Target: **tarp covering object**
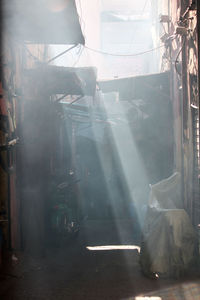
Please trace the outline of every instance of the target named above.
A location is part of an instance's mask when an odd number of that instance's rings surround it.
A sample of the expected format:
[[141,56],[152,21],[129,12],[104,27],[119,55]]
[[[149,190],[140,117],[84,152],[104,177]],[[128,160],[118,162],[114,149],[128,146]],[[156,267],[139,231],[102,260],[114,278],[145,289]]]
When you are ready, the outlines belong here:
[[155,184],[151,185],[150,186],[150,192],[149,203],[150,207],[153,207],[159,209],[168,209],[183,208],[183,204],[181,201],[181,177],[180,173],[176,172],[173,175]]
[[[140,260],[142,271],[148,276],[153,277],[157,274],[162,277],[177,277],[189,270],[190,267],[194,264],[196,255],[197,245],[196,233],[195,232],[189,217],[184,209],[177,209],[174,203],[173,204],[175,189],[177,188],[177,184],[179,180],[179,174],[176,173],[166,180],[151,186],[149,205],[145,222],[143,240],[141,248],[141,253]],[[169,209],[166,208],[167,204],[169,205]]]

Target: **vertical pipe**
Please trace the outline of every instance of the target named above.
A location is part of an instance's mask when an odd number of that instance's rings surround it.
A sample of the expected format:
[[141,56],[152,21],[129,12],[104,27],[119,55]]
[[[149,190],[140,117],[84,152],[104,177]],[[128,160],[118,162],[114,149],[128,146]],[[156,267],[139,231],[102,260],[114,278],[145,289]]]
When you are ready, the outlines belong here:
[[196,1],[197,3],[197,32],[198,38],[197,36],[198,42],[198,47],[197,45],[198,49],[198,87],[199,95],[198,93],[199,99],[199,106],[200,104],[200,1]]
[[[184,206],[185,208],[188,212],[190,214],[189,208],[190,206],[188,202],[188,197],[187,190],[188,192],[187,177],[187,161],[185,165],[185,161],[184,152],[186,145],[187,147],[187,136],[186,138],[188,122],[187,118],[188,110],[188,105],[187,101],[188,97],[187,80],[187,47],[186,43],[181,47],[183,47],[182,52],[182,145],[183,161],[182,159],[183,165],[183,177],[184,197]],[[184,43],[183,39],[184,39],[182,36],[182,43]]]
[[[200,110],[199,112],[200,106],[200,1],[197,0],[196,2],[197,4],[197,43],[198,67],[198,99],[199,100],[198,107],[198,114],[199,126],[198,130],[200,130]],[[195,221],[198,223],[200,222],[200,216],[198,213],[198,220]],[[200,168],[200,163],[198,160],[198,168]],[[198,181],[199,181],[200,179],[198,176]],[[199,134],[198,132],[199,136],[200,136],[200,131]],[[197,175],[199,176],[200,175],[200,174]],[[199,186],[199,182],[198,182],[198,183]]]
[[[76,150],[77,152],[76,146],[77,148],[76,142],[77,144],[76,137],[76,132],[77,126],[72,120],[72,151],[71,156],[72,162],[71,160],[72,169],[74,173],[74,177],[76,180],[78,175],[77,173],[78,169],[77,168],[77,161]],[[80,200],[80,194],[79,183],[76,183],[73,187],[74,192],[75,196],[74,202],[75,200],[76,202],[76,210],[75,214],[78,221],[79,220],[80,210],[81,205]]]
[[7,194],[8,199],[7,201],[8,217],[8,247],[10,251],[12,246],[11,243],[11,191],[10,176],[9,172],[10,164],[10,150],[7,150],[7,164],[8,168],[7,175],[7,189],[8,187]]
[[72,169],[76,174],[76,127],[75,123],[72,123],[72,159],[71,163],[72,165]]
[[[186,39],[184,42],[185,37],[182,36],[181,40],[182,44],[182,93],[182,153],[183,157],[182,164],[183,187],[184,191],[183,190],[184,207],[191,217],[191,199],[189,199],[188,194],[188,161],[185,162],[185,159],[187,159],[187,156],[184,157],[184,151],[186,150],[187,144],[187,140],[188,118],[188,88],[187,79],[188,75],[187,68],[187,63],[188,59],[187,52],[187,43]],[[185,13],[188,7],[189,3],[188,2],[190,1],[185,1],[181,0],[181,16]]]

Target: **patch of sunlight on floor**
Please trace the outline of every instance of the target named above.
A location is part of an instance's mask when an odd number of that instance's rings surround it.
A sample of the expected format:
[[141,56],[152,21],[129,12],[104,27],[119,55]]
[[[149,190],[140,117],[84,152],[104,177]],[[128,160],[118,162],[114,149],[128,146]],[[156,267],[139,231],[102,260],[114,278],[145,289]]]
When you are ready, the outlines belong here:
[[137,296],[133,299],[138,300],[149,300],[147,299],[154,300],[171,299],[175,300],[176,299],[193,299],[198,300],[200,299],[199,294],[200,296],[200,285],[199,278],[197,282],[185,283],[180,284],[167,288],[158,290],[160,292],[156,291],[152,293],[158,294],[159,292],[160,297],[156,296],[155,296],[151,293],[152,294],[148,294],[141,296]]
[[137,250],[139,254],[140,252],[140,247],[135,245],[107,245],[103,246],[88,246],[85,248],[91,251],[107,251],[111,250],[109,251],[116,250]]
[[152,297],[145,296],[143,297],[136,297],[135,300],[163,300],[161,299],[163,298],[154,296]]

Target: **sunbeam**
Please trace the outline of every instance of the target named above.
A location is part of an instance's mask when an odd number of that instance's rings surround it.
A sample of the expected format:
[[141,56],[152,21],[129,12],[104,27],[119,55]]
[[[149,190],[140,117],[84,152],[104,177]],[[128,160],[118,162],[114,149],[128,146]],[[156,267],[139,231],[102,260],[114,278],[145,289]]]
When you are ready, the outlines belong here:
[[0,9],[1,13],[0,95],[0,299],[105,299],[128,300],[200,299],[199,267],[200,263],[200,230],[199,179],[200,153],[199,140],[200,48],[200,0],[8,0],[3,0]]

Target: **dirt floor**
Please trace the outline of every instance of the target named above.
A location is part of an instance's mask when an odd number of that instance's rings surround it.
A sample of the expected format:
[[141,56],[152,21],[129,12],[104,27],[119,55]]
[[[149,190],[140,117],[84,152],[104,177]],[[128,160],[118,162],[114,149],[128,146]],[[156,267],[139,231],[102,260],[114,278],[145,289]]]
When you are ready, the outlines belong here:
[[[139,242],[132,222],[127,220],[105,221],[87,221],[82,224],[80,233],[77,239],[71,243],[66,245],[61,245],[57,248],[49,248],[44,258],[34,258],[24,254],[16,253],[18,260],[12,262],[12,266],[3,271],[0,277],[0,299],[12,300],[35,299],[57,299],[151,299],[160,300],[167,299],[200,299],[200,282],[196,279],[191,277],[183,280],[174,280],[148,279],[142,275],[139,264],[139,254],[138,250]],[[88,246],[108,246],[111,245],[135,245],[137,249],[127,250],[98,250],[92,251],[85,248]],[[137,298],[138,295],[148,295],[160,297],[161,298]]]

